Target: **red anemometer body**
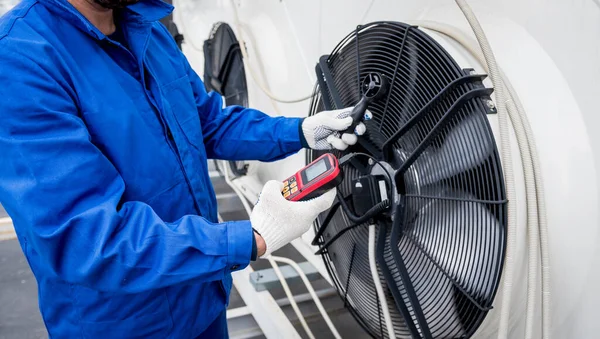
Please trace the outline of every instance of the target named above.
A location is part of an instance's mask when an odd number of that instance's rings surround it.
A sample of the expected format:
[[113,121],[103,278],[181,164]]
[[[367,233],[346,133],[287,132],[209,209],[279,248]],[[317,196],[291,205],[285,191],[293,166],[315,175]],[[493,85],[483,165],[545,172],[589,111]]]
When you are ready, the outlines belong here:
[[285,199],[292,201],[302,201],[311,199],[319,196],[340,184],[343,179],[343,173],[339,165],[338,159],[332,153],[326,153],[284,181],[284,186],[282,193]]
[[[284,181],[284,187],[282,191],[284,198],[291,201],[299,201],[308,200],[319,196],[340,184],[343,180],[343,174],[337,158],[332,153],[326,153]],[[353,133],[356,126],[363,120],[369,104],[374,100],[382,98],[388,91],[389,83],[386,77],[378,73],[369,73],[361,84],[362,96],[360,100],[355,106],[349,116],[352,117],[353,122],[345,133]]]

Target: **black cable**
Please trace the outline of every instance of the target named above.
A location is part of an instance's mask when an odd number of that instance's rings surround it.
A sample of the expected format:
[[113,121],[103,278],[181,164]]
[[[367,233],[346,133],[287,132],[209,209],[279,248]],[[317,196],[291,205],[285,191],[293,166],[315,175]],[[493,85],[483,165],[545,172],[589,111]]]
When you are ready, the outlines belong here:
[[[390,208],[391,207],[391,203],[390,199],[386,199],[376,204],[361,216],[356,215],[352,210],[339,190],[337,193],[337,200],[347,216],[349,220],[353,222],[353,225],[347,226],[335,235],[320,247],[316,254],[321,254],[328,247],[340,237],[348,231],[362,224]],[[349,161],[357,156],[363,156],[373,160],[378,165],[382,168],[388,178],[390,188],[386,188],[388,196],[392,198],[392,176],[379,160],[368,154],[359,152],[350,153],[339,159],[339,166],[341,167],[348,164]],[[317,233],[322,235],[329,222],[328,222],[320,227]]]
[[390,202],[388,198],[378,203],[369,209],[366,213],[361,216],[358,216],[353,213],[344,198],[338,190],[337,197],[343,210],[345,211],[348,218],[351,221],[356,224],[360,224],[365,222],[380,213],[384,211],[390,207]]
[[[336,234],[318,249],[318,251],[314,254],[321,254],[334,242],[340,237],[348,231],[362,224],[376,215],[386,210],[390,207],[390,201],[387,199],[379,203],[374,206],[356,221],[352,220],[350,214],[346,213],[349,219],[355,223],[346,227]],[[343,199],[340,201],[344,201],[341,206],[344,208],[345,201]]]
[[366,153],[358,152],[353,152],[355,153],[350,153],[345,155],[341,158],[339,159],[339,163],[340,167],[346,165],[348,161],[356,157],[357,156],[363,156],[368,158],[372,160],[383,169],[387,176],[389,181],[390,181],[390,190],[391,192],[391,185],[393,182],[391,173],[383,166],[381,162],[371,155],[370,155]]

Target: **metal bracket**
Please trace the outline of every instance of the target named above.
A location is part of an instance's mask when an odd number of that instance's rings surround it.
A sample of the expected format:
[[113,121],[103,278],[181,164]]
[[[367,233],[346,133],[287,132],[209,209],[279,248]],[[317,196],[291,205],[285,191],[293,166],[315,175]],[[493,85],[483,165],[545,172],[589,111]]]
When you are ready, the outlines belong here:
[[10,217],[1,217],[0,215],[0,241],[5,240],[9,240],[16,239],[16,234],[11,220]]
[[258,292],[254,291],[249,281],[249,277],[253,270],[249,265],[246,269],[232,273],[234,287],[239,293],[245,304],[249,309],[266,338],[289,338],[300,339],[301,337],[277,303],[268,291]]
[[334,109],[332,102],[330,100],[329,88],[328,87],[327,80],[324,75],[320,64],[315,65],[315,70],[320,91],[321,91],[321,98],[323,102],[323,104],[326,110],[330,110]]
[[[280,282],[273,268],[269,268],[252,272],[249,277],[250,282],[254,287],[257,292],[268,290],[277,287],[281,286]],[[288,283],[289,284],[293,284],[297,282],[301,282],[301,279],[298,273],[289,265],[280,266],[281,272]],[[301,262],[299,265],[303,272],[310,281],[318,280],[321,277],[318,271],[310,262]]]
[[322,74],[322,78],[324,79],[326,87],[325,87],[333,100],[333,106],[335,109],[339,109],[343,108],[343,104],[340,96],[336,88],[335,89],[334,81],[333,77],[329,68],[329,55],[322,55],[319,60],[319,64]]
[[457,89],[462,87],[463,85],[474,82],[481,82],[487,76],[483,75],[473,74],[469,74],[456,79],[450,83],[435,96],[416,113],[387,140],[384,143],[382,147],[383,151],[382,151],[384,158],[388,160],[391,159],[392,149],[393,143],[395,142],[403,136],[413,127],[427,116],[433,108]]

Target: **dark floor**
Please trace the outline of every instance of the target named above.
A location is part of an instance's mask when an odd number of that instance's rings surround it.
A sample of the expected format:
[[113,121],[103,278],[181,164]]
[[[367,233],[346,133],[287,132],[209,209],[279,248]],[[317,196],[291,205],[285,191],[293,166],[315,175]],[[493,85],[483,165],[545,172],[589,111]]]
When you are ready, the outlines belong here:
[[[37,301],[37,288],[35,280],[23,255],[17,240],[0,241],[0,291],[0,339],[36,339],[47,338],[47,334],[39,312]],[[354,338],[364,338],[368,337],[347,312],[330,314],[331,318],[343,337]],[[330,338],[330,333],[324,322],[320,319],[311,322],[311,328],[319,338]],[[238,293],[233,288],[230,300],[230,308],[240,307],[244,305]],[[293,258],[300,255],[289,245],[280,251],[276,254]],[[256,269],[269,268],[268,261],[260,261],[251,265]],[[276,288],[271,291],[275,298],[281,298],[285,296],[281,288]],[[317,281],[312,283],[316,290],[326,287],[323,281]],[[298,289],[293,286],[293,293],[305,293],[303,286]],[[294,322],[295,326],[300,334],[305,336],[299,323]]]
[[37,301],[37,284],[22,253],[21,249],[17,240],[0,241],[0,339],[30,339],[47,338],[47,333],[39,312]]
[[[24,257],[17,240],[0,241],[0,339],[29,339],[48,338],[47,333],[39,312],[37,301],[37,287],[36,282]],[[341,300],[335,296],[327,300],[328,306],[324,306],[329,310],[338,310],[330,313],[331,319],[344,338],[369,338],[366,334],[343,307]],[[313,303],[309,303],[306,315],[314,334],[319,338],[330,338],[331,334],[325,323],[318,314],[316,307]],[[305,260],[290,244],[274,254],[299,261]],[[234,287],[231,293],[229,309],[244,306],[244,302]],[[222,213],[224,220],[241,220],[247,218],[246,214],[240,211]],[[302,337],[306,336],[300,324],[291,310],[287,309],[286,313]],[[256,270],[270,268],[269,264],[265,259],[252,263],[252,267]],[[291,292],[296,295],[306,292],[305,286],[298,284],[290,284]],[[284,298],[285,294],[280,286],[269,290],[275,299]],[[328,288],[329,286],[322,278],[311,283],[316,290]],[[7,216],[0,205],[0,218]],[[230,331],[234,331],[232,335],[236,335],[234,324],[230,324]],[[254,339],[262,337],[258,335]]]

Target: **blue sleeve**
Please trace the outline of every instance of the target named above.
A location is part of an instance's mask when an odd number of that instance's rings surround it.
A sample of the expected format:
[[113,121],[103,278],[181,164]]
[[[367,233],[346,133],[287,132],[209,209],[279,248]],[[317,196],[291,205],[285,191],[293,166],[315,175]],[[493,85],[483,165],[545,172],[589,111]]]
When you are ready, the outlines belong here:
[[188,70],[188,74],[195,96],[208,158],[228,160],[251,160],[272,161],[281,159],[297,152],[302,148],[301,135],[302,118],[271,117],[257,110],[238,106],[223,107],[222,97],[217,93],[213,92],[207,93],[203,83],[182,54],[183,58]]
[[257,259],[257,246],[255,237],[253,237],[252,242],[251,260],[252,261],[256,261]]
[[249,221],[213,224],[199,216],[189,215],[171,223],[165,223],[146,203],[131,201],[121,204],[124,182],[115,168],[91,141],[85,125],[77,113],[77,97],[57,67],[43,66],[31,60],[32,56],[9,49],[0,40],[0,97],[0,174],[0,200],[13,219],[19,237],[26,242],[31,251],[38,253],[44,270],[51,276],[56,276],[65,281],[103,291],[115,291],[134,293],[177,284],[221,280],[233,270],[241,269],[248,265],[251,255],[253,232]]

